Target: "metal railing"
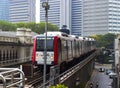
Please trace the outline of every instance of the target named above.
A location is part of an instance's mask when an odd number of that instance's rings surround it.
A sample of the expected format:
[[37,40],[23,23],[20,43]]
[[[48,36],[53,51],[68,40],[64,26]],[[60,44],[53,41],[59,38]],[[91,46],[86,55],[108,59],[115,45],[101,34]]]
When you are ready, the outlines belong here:
[[[44,86],[45,85],[48,88],[49,86],[51,86],[51,83],[53,83],[53,85],[57,83],[57,84],[60,83],[61,84],[64,83],[65,81],[73,75],[74,75],[77,71],[79,71],[82,67],[85,66],[87,63],[93,59],[93,57],[95,57],[98,52],[98,51],[94,52],[93,54],[86,58],[85,60],[80,62],[80,63],[79,63],[73,67],[63,73],[54,77],[54,78],[52,78],[46,82],[46,83],[41,85],[41,86],[35,88],[43,88]],[[52,74],[55,75],[54,72]],[[55,83],[56,80],[58,81]],[[59,80],[59,81],[58,80]],[[58,82],[58,83],[57,83]]]
[[21,69],[15,68],[0,68],[0,80],[2,81],[0,86],[3,86],[3,88],[18,87],[20,87],[24,88],[25,82],[25,76],[23,72],[24,71],[19,70]]

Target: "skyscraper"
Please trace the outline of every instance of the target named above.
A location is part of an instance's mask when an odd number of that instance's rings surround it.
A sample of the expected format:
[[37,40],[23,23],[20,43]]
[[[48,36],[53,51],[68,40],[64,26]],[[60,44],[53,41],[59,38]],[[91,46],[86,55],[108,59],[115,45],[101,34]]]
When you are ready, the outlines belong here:
[[[70,31],[71,34],[80,35],[81,35],[82,27],[82,3],[81,5],[82,1],[81,3],[82,0],[49,0],[50,9],[48,11],[48,21],[56,25],[60,28],[63,26],[61,25],[67,25],[67,27]],[[43,7],[42,9],[42,2],[44,2],[44,0],[41,0],[40,3],[41,3],[40,6],[41,6],[40,9],[40,21],[45,21],[45,14],[44,16],[45,11]]]
[[109,2],[108,8],[109,6],[108,11],[108,31],[111,33],[116,33],[114,34],[120,33],[120,0],[109,0],[108,4]]
[[[60,0],[49,0],[49,3],[50,7],[48,11],[48,22],[52,22],[50,23],[57,25],[59,28],[60,24]],[[42,3],[46,0],[40,0],[40,21],[43,22],[45,21],[45,10],[42,6]]]
[[0,0],[0,20],[3,20],[8,21],[9,19],[9,0]]
[[71,28],[72,34],[81,36],[82,34],[82,0],[72,0],[72,4],[71,7],[72,5],[71,14]]
[[35,10],[36,12],[35,7],[35,0],[10,0],[10,10],[9,14],[10,20],[9,18],[10,22],[35,22]]
[[83,36],[88,36],[98,34],[105,34],[110,32],[111,33],[120,33],[120,1],[118,0],[96,0],[98,1],[94,0],[83,0]]

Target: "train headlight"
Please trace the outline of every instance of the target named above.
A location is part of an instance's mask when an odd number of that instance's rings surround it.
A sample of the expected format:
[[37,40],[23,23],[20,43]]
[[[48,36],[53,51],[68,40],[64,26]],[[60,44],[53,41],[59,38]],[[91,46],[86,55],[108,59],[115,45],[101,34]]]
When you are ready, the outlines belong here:
[[36,58],[37,60],[39,56],[37,55],[39,54],[36,54]]
[[53,60],[54,60],[53,56],[50,56],[50,59]]

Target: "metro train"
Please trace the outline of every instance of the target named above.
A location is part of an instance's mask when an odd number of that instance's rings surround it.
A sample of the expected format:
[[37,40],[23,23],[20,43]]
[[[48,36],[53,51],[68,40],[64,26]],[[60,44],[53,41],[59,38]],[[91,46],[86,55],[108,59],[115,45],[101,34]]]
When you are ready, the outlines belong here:
[[64,66],[71,61],[76,59],[90,52],[95,50],[96,46],[95,48],[95,40],[93,38],[89,38],[77,37],[73,35],[69,35],[65,33],[61,32],[47,32],[47,37],[46,39],[45,33],[41,35],[38,35],[34,37],[33,51],[32,54],[32,63],[35,65],[39,66],[44,65],[44,51],[45,39],[47,40],[46,42],[47,56],[46,54],[47,59],[46,60],[46,64],[47,66],[60,65],[61,69],[62,67],[66,67]]

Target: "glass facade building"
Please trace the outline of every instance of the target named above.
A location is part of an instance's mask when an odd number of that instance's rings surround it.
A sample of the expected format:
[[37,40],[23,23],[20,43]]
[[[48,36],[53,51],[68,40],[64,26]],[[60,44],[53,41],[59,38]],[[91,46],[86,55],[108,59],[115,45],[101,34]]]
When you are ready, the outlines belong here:
[[[60,24],[60,0],[49,0],[49,3],[50,7],[48,11],[48,22],[52,23],[53,24],[58,26],[59,28]],[[45,10],[42,6],[42,4],[44,1],[45,0],[40,0],[40,22],[45,22]]]
[[[81,35],[82,27],[82,23],[81,25],[82,19],[82,3],[81,1],[83,0],[49,0],[50,9],[48,11],[48,21],[51,22],[51,23],[57,25],[60,29],[63,25],[67,25],[67,27],[70,31],[71,34],[77,35]],[[40,0],[40,21],[45,21],[45,13],[44,15],[45,11],[43,7],[42,9],[42,2],[45,0]]]
[[120,33],[120,0],[109,0],[108,4],[109,2],[108,8],[109,6],[108,11],[108,31],[111,33],[116,33],[114,34]]
[[10,22],[35,22],[35,10],[36,12],[35,7],[35,0],[10,0],[10,4],[9,17]]
[[9,20],[9,0],[0,0],[0,20],[10,21]]
[[97,0],[99,1],[93,0],[83,0],[83,36],[87,36],[99,34],[114,33],[120,33],[120,1],[118,0]]
[[71,30],[72,28],[71,32],[72,30],[72,34],[81,36],[82,34],[82,0],[72,0],[72,6],[71,4],[72,8],[71,12],[72,10],[71,17],[72,17],[71,20]]

